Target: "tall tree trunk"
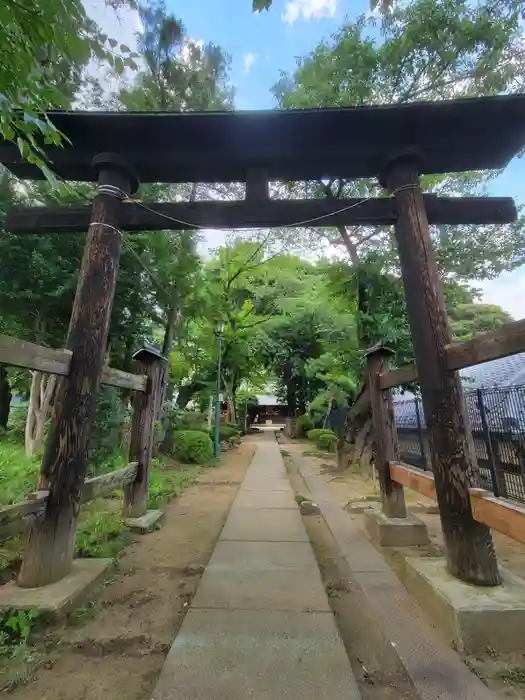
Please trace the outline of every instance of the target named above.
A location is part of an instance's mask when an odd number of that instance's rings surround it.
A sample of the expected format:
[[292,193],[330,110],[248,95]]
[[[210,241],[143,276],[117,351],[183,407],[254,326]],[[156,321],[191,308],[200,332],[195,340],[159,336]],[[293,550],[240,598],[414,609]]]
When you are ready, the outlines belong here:
[[45,423],[51,407],[56,384],[56,376],[43,373],[35,370],[32,374],[32,379],[27,417],[25,431],[25,452],[27,456],[32,456],[42,449],[45,429]]
[[235,401],[234,389],[233,382],[229,382],[224,379],[224,384],[226,392],[227,406],[228,406],[227,417],[228,422],[237,424],[237,419]]
[[8,378],[8,370],[4,365],[0,365],[0,428],[7,428],[10,410],[10,406],[12,397],[12,394]]

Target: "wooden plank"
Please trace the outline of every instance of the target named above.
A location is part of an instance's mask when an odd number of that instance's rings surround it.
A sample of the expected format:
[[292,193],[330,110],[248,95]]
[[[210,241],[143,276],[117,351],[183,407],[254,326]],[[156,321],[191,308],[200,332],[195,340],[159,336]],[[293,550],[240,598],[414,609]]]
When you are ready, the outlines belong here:
[[102,371],[101,383],[108,386],[122,388],[142,392],[146,391],[147,385],[147,377],[144,375],[138,375],[126,372],[107,366],[105,366]]
[[385,172],[387,186],[397,202],[398,217],[395,229],[406,300],[406,304],[431,451],[432,468],[435,480],[443,534],[446,545],[447,563],[450,573],[465,582],[477,585],[495,586],[501,583],[496,556],[489,528],[473,519],[468,490],[478,471],[478,467],[467,418],[459,373],[450,371],[447,362],[447,346],[452,342],[441,280],[429,231],[429,225],[419,181],[419,159],[408,153],[399,156],[388,165]]
[[[34,522],[30,530],[18,579],[18,585],[22,587],[38,587],[59,581],[70,573],[73,563],[76,526],[82,489],[88,464],[87,458],[90,429],[95,415],[97,395],[101,381],[123,237],[120,229],[121,199],[100,192],[92,204],[92,223],[88,230],[69,327],[66,345],[74,357],[68,377],[59,382],[56,394],[53,417],[42,464],[42,474],[50,481],[49,505],[43,518]],[[99,184],[114,186],[129,193],[132,178],[121,158],[107,153],[94,159],[93,164],[99,171]]]
[[479,522],[506,535],[511,538],[517,541],[525,544],[525,506],[498,498],[485,490],[470,488],[470,499],[474,518]]
[[47,501],[47,496],[45,497],[32,499],[6,506],[0,507],[0,526],[3,526],[9,523],[27,518],[29,516],[35,517],[43,514],[45,510]]
[[131,462],[124,468],[96,477],[86,480],[83,485],[82,491],[81,502],[83,503],[105,496],[110,495],[112,491],[131,483],[136,479],[138,467],[138,462]]
[[389,462],[395,462],[399,460],[399,450],[392,403],[391,390],[380,390],[380,375],[388,366],[388,356],[392,353],[381,347],[377,347],[367,354],[368,386],[369,386],[373,425],[373,434],[375,449],[375,464],[379,477],[382,511],[388,518],[406,518],[406,510],[403,487],[391,479]]
[[[256,199],[243,201],[211,201],[164,203],[144,202],[146,208],[134,203],[123,203],[121,225],[125,231],[139,231],[164,229],[181,230],[193,227],[200,228],[251,228],[297,226],[308,220],[311,227],[339,226],[364,224],[373,225],[393,225],[397,219],[396,202],[391,198],[316,200],[257,200],[262,191],[256,188]],[[516,219],[516,209],[512,199],[484,197],[466,198],[449,198],[426,194],[424,198],[430,223],[441,224],[509,223]],[[11,210],[7,215],[6,229],[13,233],[35,234],[85,232],[90,223],[91,206],[79,207],[37,207]]]
[[496,330],[481,334],[471,340],[460,343],[448,345],[446,349],[448,368],[452,370],[460,369],[525,351],[525,319],[505,324]]
[[417,370],[415,364],[411,363],[400,368],[384,372],[380,375],[380,387],[384,390],[415,381],[417,381]]
[[432,500],[436,500],[436,489],[433,475],[429,472],[414,469],[403,463],[399,462],[390,462],[390,476],[393,481],[422,495]]
[[20,367],[63,376],[67,376],[69,372],[72,355],[71,351],[67,350],[57,350],[41,346],[27,341],[23,341],[6,335],[0,335],[0,363],[10,366]]

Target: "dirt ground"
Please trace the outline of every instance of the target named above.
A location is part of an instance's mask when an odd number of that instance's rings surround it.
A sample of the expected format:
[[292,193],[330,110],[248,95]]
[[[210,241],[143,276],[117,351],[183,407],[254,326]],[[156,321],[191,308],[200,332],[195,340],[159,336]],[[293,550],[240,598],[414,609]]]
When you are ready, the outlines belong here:
[[[303,516],[303,520],[319,566],[331,608],[358,684],[362,700],[418,700],[419,696],[392,646],[384,637],[377,622],[376,617],[359,587],[352,583],[351,572],[322,516]],[[296,493],[308,498],[312,496],[290,457],[285,460],[291,483]]]
[[[346,471],[342,474],[337,471],[335,458],[312,450],[311,443],[296,441],[291,445],[282,443],[282,448],[300,451],[308,460],[313,469],[324,478],[332,494],[341,506],[345,507],[349,502],[378,497],[378,484],[375,479],[362,475],[358,469]],[[487,653],[463,658],[465,664],[475,673],[503,700],[525,700],[525,654],[502,655],[496,654],[492,649],[487,649]],[[525,546],[493,530],[493,537],[499,563],[525,579]],[[426,523],[431,541],[430,551],[435,554],[443,551],[443,538],[440,524],[439,515],[419,512],[416,515]],[[409,507],[418,503],[428,505],[432,501],[405,488],[405,498]],[[389,557],[394,568],[396,568],[396,552]],[[348,515],[362,521],[363,515]],[[369,696],[371,700],[375,700],[376,696]],[[350,598],[344,606],[352,602]],[[391,697],[387,695],[378,697]]]
[[45,660],[36,672],[35,678],[12,692],[11,697],[31,700],[149,700],[167,653],[193,596],[255,449],[254,441],[244,441],[238,448],[222,455],[220,467],[203,470],[196,485],[191,487],[165,507],[166,522],[163,528],[146,536],[138,537],[126,550],[111,577],[88,604],[71,615],[63,627],[49,629],[37,639],[37,648]]

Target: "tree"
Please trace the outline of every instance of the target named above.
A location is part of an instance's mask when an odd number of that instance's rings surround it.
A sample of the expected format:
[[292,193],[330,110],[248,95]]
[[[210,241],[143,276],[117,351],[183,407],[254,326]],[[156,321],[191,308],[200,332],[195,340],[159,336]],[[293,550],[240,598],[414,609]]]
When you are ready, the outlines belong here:
[[[42,150],[42,142],[59,145],[63,138],[45,114],[50,108],[67,108],[80,79],[80,73],[92,57],[109,62],[117,72],[122,73],[125,67],[137,68],[130,49],[101,33],[87,17],[81,0],[5,0],[0,7],[0,25],[2,29],[2,45],[0,49],[0,136],[17,144],[22,157],[41,168],[49,180],[56,182]],[[118,0],[107,0],[107,4],[115,7],[121,4]]]
[[[522,84],[524,72],[523,32],[520,23],[520,6],[518,2],[488,0],[474,5],[464,0],[414,0],[394,4],[388,12],[376,18],[359,17],[355,22],[347,22],[329,40],[321,42],[312,53],[299,60],[293,75],[283,74],[273,91],[281,108],[337,107],[406,102],[488,94],[519,88]],[[465,281],[493,277],[504,269],[511,269],[525,261],[525,226],[521,216],[517,223],[505,226],[430,227],[441,274],[445,280]],[[367,320],[367,293],[369,266],[361,267],[371,254],[381,261],[382,271],[399,276],[395,240],[389,227],[339,227],[324,231],[329,241],[344,248],[353,266],[353,282],[364,298],[356,297],[360,330],[366,330]],[[372,180],[350,181],[340,179],[297,184],[288,188],[308,197],[367,197],[383,194],[378,183]],[[429,176],[422,178],[424,190],[453,194],[478,193],[488,176],[479,172],[454,176]],[[302,241],[311,247],[313,240],[319,245],[320,234],[307,231]],[[369,342],[364,335],[360,342],[364,348]],[[365,277],[360,283],[357,279],[360,273]]]

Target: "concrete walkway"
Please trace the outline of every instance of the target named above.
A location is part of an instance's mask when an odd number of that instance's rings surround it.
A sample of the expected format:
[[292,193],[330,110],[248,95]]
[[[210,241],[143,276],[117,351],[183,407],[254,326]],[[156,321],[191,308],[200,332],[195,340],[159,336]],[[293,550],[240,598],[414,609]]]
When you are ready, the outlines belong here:
[[191,607],[173,644],[153,695],[154,700],[340,700],[359,700],[360,695],[330,609],[315,558],[300,516],[281,456],[272,433],[262,438],[203,577]]

